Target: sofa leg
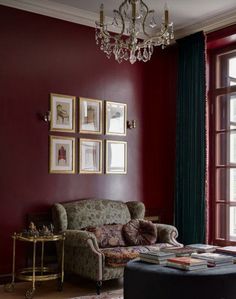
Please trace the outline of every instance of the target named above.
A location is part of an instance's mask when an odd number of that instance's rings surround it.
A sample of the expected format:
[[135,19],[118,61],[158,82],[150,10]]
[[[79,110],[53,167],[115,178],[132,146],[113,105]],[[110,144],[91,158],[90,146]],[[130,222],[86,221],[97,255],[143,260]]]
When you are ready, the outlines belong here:
[[96,291],[97,295],[100,295],[100,293],[102,285],[102,281],[97,281],[96,284]]

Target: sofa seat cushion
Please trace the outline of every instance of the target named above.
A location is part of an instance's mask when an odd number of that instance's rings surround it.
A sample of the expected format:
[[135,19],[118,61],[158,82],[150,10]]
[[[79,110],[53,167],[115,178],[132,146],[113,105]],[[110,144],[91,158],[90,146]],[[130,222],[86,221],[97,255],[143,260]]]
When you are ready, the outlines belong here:
[[123,225],[121,224],[114,224],[112,225],[106,225],[94,227],[87,227],[86,230],[95,234],[98,244],[99,248],[115,247],[120,246],[125,246],[125,242],[123,236],[123,231],[122,233]]
[[105,258],[105,264],[106,266],[115,267],[122,267],[126,265],[126,263],[135,258],[139,257],[139,253],[157,250],[157,251],[163,248],[172,247],[174,247],[172,245],[165,243],[157,243],[159,244],[154,244],[150,246],[131,246],[123,247],[105,248],[100,250],[103,254]]
[[150,245],[156,243],[157,239],[157,229],[156,225],[149,221],[139,219],[135,219],[130,221],[126,224],[123,227],[124,236],[126,241],[127,245]]

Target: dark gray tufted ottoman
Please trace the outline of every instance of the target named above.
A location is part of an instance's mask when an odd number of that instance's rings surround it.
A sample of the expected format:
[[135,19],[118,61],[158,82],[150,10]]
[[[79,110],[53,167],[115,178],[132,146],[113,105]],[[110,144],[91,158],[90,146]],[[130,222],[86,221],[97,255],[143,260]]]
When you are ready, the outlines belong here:
[[137,261],[130,261],[125,268],[124,279],[124,299],[236,299],[236,265],[216,268],[208,268],[207,270],[185,271]]

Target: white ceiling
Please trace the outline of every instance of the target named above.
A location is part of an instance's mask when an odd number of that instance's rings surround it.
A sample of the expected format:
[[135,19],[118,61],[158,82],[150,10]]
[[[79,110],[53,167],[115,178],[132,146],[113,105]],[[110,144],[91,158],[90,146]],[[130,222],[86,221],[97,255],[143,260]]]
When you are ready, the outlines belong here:
[[[236,0],[154,0],[144,0],[145,3],[151,8],[155,9],[159,16],[161,17],[165,3],[167,3],[170,14],[170,19],[174,22],[175,36],[178,37],[186,35],[194,32],[200,30],[210,31],[227,26],[227,25],[236,24]],[[98,19],[99,5],[104,2],[105,14],[108,18],[112,16],[113,9],[117,9],[122,0],[0,0],[0,4],[38,13],[85,25],[94,27],[94,22]]]

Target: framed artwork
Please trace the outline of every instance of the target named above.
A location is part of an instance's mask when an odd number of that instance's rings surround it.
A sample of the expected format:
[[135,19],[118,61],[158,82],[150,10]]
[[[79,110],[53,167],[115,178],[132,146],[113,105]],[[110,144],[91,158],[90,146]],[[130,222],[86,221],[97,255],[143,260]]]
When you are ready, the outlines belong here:
[[51,131],[72,132],[75,132],[75,103],[76,97],[72,96],[63,95],[57,94],[53,94],[53,92],[50,96],[51,117],[50,128]]
[[50,151],[49,172],[52,173],[56,173],[71,174],[75,173],[75,138],[69,137],[50,136]]
[[121,103],[106,101],[106,111],[105,109],[106,115],[106,134],[109,135],[121,135],[125,136],[126,134],[127,111],[127,105],[123,103]]
[[111,174],[126,174],[127,172],[127,142],[121,141],[117,141],[107,140],[106,143],[106,173]]
[[102,102],[101,100],[97,100],[84,98],[80,98],[80,102],[79,123],[79,132],[81,133],[94,134],[102,134],[102,113],[103,115],[102,106]]
[[81,137],[80,142],[80,159],[79,172],[85,174],[101,174],[102,172],[102,140],[88,139],[82,139]]

